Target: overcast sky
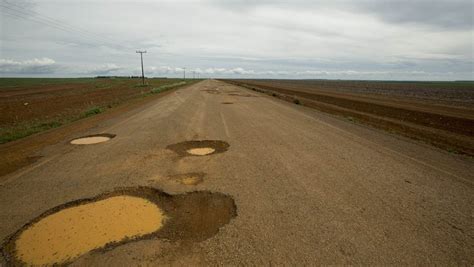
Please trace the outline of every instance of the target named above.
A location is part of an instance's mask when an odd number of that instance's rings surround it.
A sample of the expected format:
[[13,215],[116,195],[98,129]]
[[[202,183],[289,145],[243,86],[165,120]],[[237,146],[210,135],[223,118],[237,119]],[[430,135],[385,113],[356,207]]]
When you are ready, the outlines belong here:
[[474,80],[473,39],[473,0],[424,0],[362,1],[312,0],[279,1],[237,0],[168,1],[64,0],[51,1],[31,0],[0,0],[0,76],[69,77],[104,75],[140,75],[140,59],[135,50],[147,50],[144,59],[146,76],[180,77],[185,66],[189,77],[194,69],[204,77],[278,78],[433,80]]

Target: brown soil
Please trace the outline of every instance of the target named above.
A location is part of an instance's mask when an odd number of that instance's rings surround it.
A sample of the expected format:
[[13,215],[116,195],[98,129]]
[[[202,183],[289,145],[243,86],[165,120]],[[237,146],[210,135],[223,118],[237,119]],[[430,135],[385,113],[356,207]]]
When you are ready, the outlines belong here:
[[115,117],[127,112],[133,112],[143,108],[155,100],[175,91],[177,89],[173,89],[159,94],[152,95],[145,98],[138,98],[130,101],[117,107],[100,114],[80,120],[58,128],[43,132],[15,141],[3,144],[0,144],[0,176],[3,176],[14,171],[33,163],[42,157],[39,154],[44,147],[58,143],[59,140],[69,139],[70,140],[80,132],[86,131],[94,127],[101,122]]
[[[70,208],[88,204],[118,196],[125,196],[142,198],[155,204],[162,210],[166,217],[166,221],[162,227],[157,227],[158,230],[151,233],[132,237],[122,240],[109,243],[104,247],[91,250],[93,251],[112,248],[128,242],[145,239],[156,238],[163,238],[172,241],[186,241],[191,242],[202,241],[218,233],[219,229],[229,222],[233,218],[237,216],[237,209],[232,198],[223,194],[204,191],[200,192],[194,192],[177,195],[171,195],[156,189],[148,187],[139,187],[135,188],[121,188],[109,193],[105,193],[96,197],[89,199],[83,199],[67,203],[54,208],[44,213],[23,227],[5,241],[2,247],[2,251],[7,261],[13,265],[19,265],[32,264],[29,262],[22,262],[16,246],[17,239],[26,231],[42,220],[57,213]],[[58,263],[65,264],[74,259],[70,259],[67,261]]]
[[474,109],[456,106],[457,102],[448,103],[444,100],[443,105],[419,98],[394,96],[390,97],[381,95],[358,93],[351,93],[321,89],[316,85],[309,83],[297,83],[294,87],[291,82],[239,80],[226,81],[257,91],[268,94],[281,99],[310,107],[326,112],[346,117],[350,120],[365,123],[392,132],[401,134],[417,140],[421,140],[441,148],[469,155],[474,155],[474,116]]
[[169,145],[168,144],[167,148],[173,151],[182,157],[187,156],[200,156],[198,155],[194,155],[189,153],[189,149],[211,148],[215,150],[214,151],[205,155],[211,155],[227,151],[229,144],[223,141],[215,140],[199,140],[197,141],[186,141],[175,144]]
[[12,89],[1,88],[0,93],[0,127],[8,126],[19,123],[42,120],[60,119],[83,112],[92,107],[110,106],[114,106],[122,102],[147,93],[154,87],[176,82],[176,80],[170,79],[149,79],[150,86],[146,87],[137,87],[137,80],[131,79],[97,79],[97,82],[83,83],[69,83],[23,86]]

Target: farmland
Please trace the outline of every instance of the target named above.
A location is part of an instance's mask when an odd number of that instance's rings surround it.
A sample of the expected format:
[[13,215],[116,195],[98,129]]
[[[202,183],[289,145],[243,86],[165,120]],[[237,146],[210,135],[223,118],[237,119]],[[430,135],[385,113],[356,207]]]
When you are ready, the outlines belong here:
[[148,86],[142,87],[139,79],[106,79],[84,78],[72,79],[62,78],[58,79],[10,78],[2,78],[0,82],[0,143],[6,143],[42,131],[60,126],[79,119],[100,113],[130,100],[146,96],[159,91],[162,87],[171,88],[175,85],[180,86],[185,85],[178,83],[182,80],[174,79],[147,79]]
[[231,83],[268,94],[272,96],[343,117],[351,121],[370,125],[377,128],[425,142],[452,152],[474,155],[474,143],[472,139],[474,132],[474,84],[470,82],[397,82],[363,81],[299,80],[225,80]]
[[[83,130],[92,127],[103,119],[118,115],[129,110],[143,105],[147,102],[161,96],[164,91],[181,87],[194,81],[184,81],[177,79],[147,79],[148,86],[142,87],[139,80],[133,79],[96,79],[92,78],[70,79],[66,78],[56,79],[7,78],[1,78],[0,83],[0,152],[4,157],[0,164],[0,176],[16,170],[37,160],[40,156],[32,156],[43,148],[56,142],[58,138],[63,138],[79,130]],[[33,138],[23,138],[41,132],[45,133]],[[52,131],[46,131],[61,126],[68,126]],[[12,142],[18,139],[22,142]],[[99,114],[103,116],[93,116]]]

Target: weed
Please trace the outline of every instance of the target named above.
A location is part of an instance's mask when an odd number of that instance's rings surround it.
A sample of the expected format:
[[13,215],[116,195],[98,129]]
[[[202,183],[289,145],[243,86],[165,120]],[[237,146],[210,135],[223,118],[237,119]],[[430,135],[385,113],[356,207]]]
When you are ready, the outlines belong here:
[[16,140],[33,134],[61,126],[63,123],[59,121],[51,121],[49,122],[41,122],[27,123],[14,127],[4,128],[0,129],[0,144],[1,144]]
[[99,107],[94,107],[90,109],[85,112],[84,113],[84,117],[87,117],[102,113],[104,110],[103,108]]

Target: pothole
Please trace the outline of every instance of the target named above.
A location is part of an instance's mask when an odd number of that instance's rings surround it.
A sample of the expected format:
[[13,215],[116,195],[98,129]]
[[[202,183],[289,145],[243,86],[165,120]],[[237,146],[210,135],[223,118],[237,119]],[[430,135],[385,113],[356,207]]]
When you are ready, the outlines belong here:
[[115,196],[109,198],[64,208],[33,223],[18,235],[14,245],[18,260],[29,265],[47,265],[66,262],[70,259],[77,257],[97,248],[103,247],[107,244],[121,241],[128,238],[135,238],[152,233],[160,229],[163,225],[164,215],[160,208],[155,204],[143,198],[130,196]]
[[115,137],[115,135],[113,134],[97,134],[95,135],[91,135],[78,138],[71,140],[70,143],[76,145],[86,145],[95,144],[99,143],[106,142]]
[[233,104],[233,102],[222,102],[222,104]]
[[189,141],[181,142],[176,144],[168,145],[167,148],[175,152],[181,156],[199,156],[210,155],[220,153],[227,151],[229,144],[223,141],[217,140],[196,140],[194,141]]
[[92,251],[99,251],[112,248],[128,242],[148,238],[164,238],[171,241],[183,240],[202,241],[216,234],[222,226],[226,224],[237,215],[235,203],[231,197],[223,194],[204,191],[177,195],[171,195],[150,187],[139,187],[137,188],[124,188],[89,199],[78,200],[58,206],[46,212],[23,227],[4,242],[3,250],[6,260],[13,265],[47,265],[66,264],[71,262],[78,257]]
[[202,178],[206,175],[203,173],[187,173],[185,174],[181,174],[170,176],[170,179],[174,180],[174,181],[183,185],[192,186],[202,183],[204,179]]

